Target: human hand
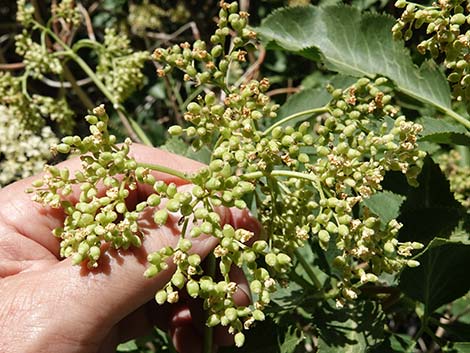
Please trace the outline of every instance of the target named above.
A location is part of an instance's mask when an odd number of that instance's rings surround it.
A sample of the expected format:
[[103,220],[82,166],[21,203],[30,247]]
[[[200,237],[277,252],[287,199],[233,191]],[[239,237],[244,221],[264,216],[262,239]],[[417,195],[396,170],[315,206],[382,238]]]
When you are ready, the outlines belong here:
[[[20,352],[74,353],[113,352],[119,343],[146,333],[156,324],[170,332],[176,349],[182,353],[202,352],[201,334],[202,320],[197,313],[197,303],[189,301],[173,305],[158,306],[153,299],[155,292],[163,287],[175,269],[171,266],[150,280],[142,275],[146,268],[146,255],[166,246],[176,244],[179,237],[176,216],[163,227],[148,226],[151,222],[142,222],[146,234],[141,248],[128,250],[109,250],[100,260],[97,270],[89,270],[84,266],[72,266],[71,259],[59,259],[59,242],[51,234],[52,230],[61,225],[65,216],[61,210],[46,208],[32,201],[25,191],[36,177],[13,183],[0,191],[0,304],[0,351],[5,353]],[[197,162],[159,150],[143,146],[133,145],[130,152],[136,160],[162,165],[187,172],[195,171],[203,165]],[[242,227],[257,232],[258,225],[247,212],[233,209],[219,208],[219,212],[223,223],[229,223],[236,227]],[[193,240],[192,252],[197,253],[204,259],[217,244],[214,237],[201,236]],[[238,305],[247,305],[249,301],[249,290],[241,271],[233,270],[233,280],[240,284],[234,298]],[[140,185],[127,199],[132,203],[144,200],[152,190],[149,186]],[[231,344],[231,336],[221,330],[213,336],[216,344]],[[168,183],[173,182],[183,188],[185,182],[169,175],[155,173],[156,177]],[[72,171],[80,168],[80,160],[76,158],[61,163]]]

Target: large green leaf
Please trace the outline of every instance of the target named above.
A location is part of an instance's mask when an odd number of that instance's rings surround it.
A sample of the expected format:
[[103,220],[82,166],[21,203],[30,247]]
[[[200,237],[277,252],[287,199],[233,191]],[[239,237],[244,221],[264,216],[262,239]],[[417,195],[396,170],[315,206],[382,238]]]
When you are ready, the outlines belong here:
[[438,119],[429,117],[425,117],[418,122],[423,125],[423,131],[421,135],[420,141],[427,141],[436,143],[451,144],[470,146],[470,135],[466,128],[461,125],[442,119]]
[[407,241],[418,241],[427,243],[435,237],[447,238],[458,224],[463,214],[463,210],[461,204],[455,200],[448,181],[437,164],[435,164],[431,158],[427,157],[421,172],[418,178],[419,188],[410,188],[406,194],[407,198],[401,207],[401,213],[398,219],[403,225],[399,235],[400,240]]
[[383,191],[375,194],[364,200],[364,204],[375,214],[379,217],[383,224],[387,224],[393,219],[397,218],[399,214],[400,207],[403,202],[405,198],[401,195],[395,194],[389,191]]
[[383,328],[385,317],[384,313],[378,305],[371,301],[362,301],[358,300],[354,305],[347,308],[337,309],[332,306],[325,304],[322,309],[315,318],[315,322],[319,331],[318,348],[318,353],[335,353],[339,352],[358,353],[365,353],[383,341]]
[[399,286],[402,291],[412,298],[425,304],[428,312],[431,313],[442,305],[450,302],[463,296],[470,288],[470,282],[468,276],[468,270],[470,267],[470,244],[458,242],[452,242],[445,239],[435,238],[428,246],[416,259],[420,262],[420,266],[413,268],[406,268],[401,272]]
[[443,351],[446,353],[470,353],[470,342],[456,342],[454,343],[449,345],[449,347],[445,347]]
[[420,68],[416,67],[402,41],[393,40],[391,29],[394,23],[394,19],[385,15],[373,14],[363,14],[357,9],[351,7],[341,6],[318,7],[311,6],[284,8],[274,12],[264,20],[256,30],[269,48],[279,48],[298,53],[312,59],[317,59],[319,51],[326,65],[330,69],[347,75],[375,77],[377,75],[387,76],[395,82],[398,90],[413,98],[447,112],[455,116],[450,107],[451,98],[448,84],[444,75],[434,62],[430,61],[424,63]]

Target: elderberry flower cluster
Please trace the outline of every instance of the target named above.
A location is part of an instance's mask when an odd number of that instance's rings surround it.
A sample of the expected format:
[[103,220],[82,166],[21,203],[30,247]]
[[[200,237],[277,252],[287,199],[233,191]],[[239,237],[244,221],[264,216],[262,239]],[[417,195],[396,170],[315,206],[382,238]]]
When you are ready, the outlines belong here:
[[417,47],[418,51],[422,54],[429,52],[433,58],[439,58],[443,53],[444,59],[444,63],[449,72],[448,79],[452,85],[454,98],[468,103],[470,99],[470,66],[468,57],[470,52],[470,32],[468,26],[470,22],[470,6],[467,1],[457,0],[440,0],[436,1],[430,6],[425,6],[402,0],[398,0],[394,6],[405,9],[401,17],[394,26],[392,30],[396,38],[411,39],[413,32],[424,26],[427,38],[422,41]]
[[58,140],[50,128],[51,127],[45,126],[34,132],[23,127],[21,123],[15,116],[9,108],[4,105],[0,104],[0,136],[2,136],[0,143],[0,187],[4,186],[18,179],[25,178],[38,173],[42,170],[44,165],[51,157],[49,146],[58,142]]
[[71,133],[74,125],[74,113],[70,108],[64,98],[56,99],[49,97],[35,94],[31,97],[23,93],[22,86],[25,77],[19,77],[13,76],[8,72],[0,72],[0,105],[7,107],[14,119],[18,121],[19,126],[23,129],[36,132],[44,126],[46,118],[56,123],[62,132],[67,133]]
[[80,11],[76,5],[74,0],[63,0],[58,3],[53,3],[51,8],[54,19],[63,21],[67,24],[71,24],[75,26],[79,26],[82,20]]
[[[116,146],[116,136],[108,134],[107,125],[108,117],[103,107],[94,108],[94,115],[89,115],[85,118],[90,125],[90,135],[82,139],[78,136],[67,136],[63,138],[61,143],[52,147],[53,152],[68,153],[72,151],[89,154],[81,156],[83,170],[77,171],[73,177],[67,168],[60,170],[53,166],[45,166],[46,176],[32,184],[36,189],[34,200],[55,208],[63,208],[66,215],[63,227],[54,230],[54,235],[61,239],[60,248],[60,256],[71,257],[75,265],[87,259],[89,267],[96,267],[101,253],[101,245],[106,242],[113,247],[126,249],[132,246],[141,246],[141,236],[137,222],[139,211],[148,204],[138,205],[134,211],[127,210],[126,200],[130,192],[136,188],[137,178],[136,171],[137,165],[134,159],[129,156],[129,139],[121,146]],[[80,194],[77,203],[72,203],[66,199],[72,193],[73,185],[80,185]],[[153,184],[154,179],[149,176],[141,181]],[[100,195],[99,188],[100,182],[106,189],[104,193]]]
[[[52,207],[63,207],[67,216],[64,225],[53,232],[61,240],[61,255],[73,257],[74,263],[86,262],[91,267],[97,266],[106,244],[117,249],[140,245],[143,234],[138,221],[142,212],[152,212],[154,223],[161,228],[177,218],[181,236],[176,246],[167,246],[147,256],[149,266],[143,275],[153,277],[174,263],[175,271],[170,280],[154,297],[159,304],[178,302],[181,291],[186,291],[190,297],[203,299],[208,326],[225,325],[234,336],[237,347],[244,342],[243,330],[264,319],[264,310],[271,300],[271,294],[288,279],[289,270],[298,263],[297,250],[308,242],[319,245],[319,249],[334,255],[333,265],[337,270],[338,304],[355,299],[364,283],[377,281],[381,274],[398,271],[404,266],[417,266],[416,261],[406,259],[422,244],[399,242],[396,237],[401,225],[395,219],[384,223],[362,202],[380,191],[385,172],[392,170],[405,174],[411,184],[415,183],[425,154],[418,150],[416,141],[422,127],[405,119],[394,104],[393,90],[385,78],[361,79],[346,89],[329,88],[332,98],[326,106],[310,112],[317,115],[316,120],[292,126],[288,117],[264,130],[260,129],[276,116],[278,105],[271,102],[266,92],[269,88],[268,79],[256,80],[232,77],[232,65],[243,67],[247,44],[256,37],[247,27],[248,14],[238,11],[238,4],[221,2],[220,19],[210,45],[200,40],[154,51],[153,57],[161,66],[157,72],[162,76],[176,69],[184,71],[184,79],[208,87],[207,91],[188,104],[184,118],[188,125],[170,127],[169,133],[189,140],[196,149],[206,145],[212,149],[210,164],[189,176],[157,166],[138,163],[129,156],[129,141],[116,146],[116,138],[107,132],[107,114],[101,106],[88,117],[91,135],[82,139],[77,136],[67,136],[54,149],[60,153],[81,152],[82,168],[72,177],[68,171],[49,166],[43,179],[34,183],[36,200]],[[260,239],[248,229],[237,229],[221,222],[217,207],[235,207],[241,209],[253,206],[265,232]],[[243,267],[249,279],[254,302],[248,306],[237,306],[232,298],[238,286],[229,277],[231,266]],[[202,268],[200,256],[191,252],[193,240],[201,236],[215,237],[219,242],[211,254],[217,260],[214,267]],[[154,178],[152,170],[170,172],[191,182],[190,189],[183,190]],[[149,184],[155,192],[130,210],[126,199],[139,183]],[[75,205],[67,199],[74,185],[80,185],[79,201]],[[107,45],[119,49],[127,46],[113,36]]]
[[175,5],[168,9],[165,9],[149,2],[149,0],[144,0],[141,4],[133,3],[129,4],[129,12],[128,21],[132,31],[135,34],[144,37],[148,30],[162,30],[163,20],[169,18],[169,21],[174,24],[184,23],[189,19],[190,13],[185,6],[183,2],[180,1]]
[[16,53],[22,57],[27,71],[28,70],[34,78],[40,79],[44,77],[44,74],[50,73],[58,75],[62,73],[62,66],[59,59],[51,54],[44,45],[35,42],[31,37],[29,31],[25,29],[22,33],[15,36]]
[[119,34],[113,29],[108,28],[105,32],[104,41],[103,45],[98,48],[99,61],[96,70],[97,76],[104,83],[106,87],[113,95],[114,103],[121,103],[127,98],[143,83],[144,77],[142,70],[145,63],[150,57],[148,53],[143,51],[134,52],[130,47],[130,41],[126,35],[121,33]]
[[[210,38],[212,46],[210,50],[205,42],[201,40],[195,41],[192,45],[186,42],[179,45],[175,45],[167,49],[157,48],[154,52],[152,58],[164,66],[157,70],[158,76],[163,76],[176,68],[184,72],[184,81],[194,81],[198,85],[210,83],[223,87],[227,84],[227,76],[230,72],[230,65],[237,62],[242,63],[246,61],[245,56],[248,53],[242,48],[248,43],[250,39],[254,39],[256,35],[253,31],[247,28],[248,18],[249,14],[242,11],[238,12],[238,3],[234,2],[229,4],[222,1],[220,3],[221,8],[219,13],[218,28]],[[227,54],[225,51],[225,46],[231,40],[231,49]],[[231,30],[235,33],[233,37],[231,35]]]
[[458,150],[455,149],[439,156],[438,161],[444,173],[447,177],[450,183],[450,188],[457,200],[466,208],[470,208],[470,181],[468,177],[470,171],[470,167],[461,165],[462,157]]

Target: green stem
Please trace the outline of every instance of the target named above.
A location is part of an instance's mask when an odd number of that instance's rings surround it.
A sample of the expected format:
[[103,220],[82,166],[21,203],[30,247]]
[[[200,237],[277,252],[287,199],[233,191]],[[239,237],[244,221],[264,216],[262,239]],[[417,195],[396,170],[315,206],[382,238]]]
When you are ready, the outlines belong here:
[[186,109],[187,105],[195,99],[204,89],[204,87],[202,86],[198,86],[186,99],[183,103],[182,105],[183,109]]
[[274,176],[289,177],[307,180],[312,182],[317,189],[318,185],[317,183],[319,182],[319,181],[315,175],[292,171],[286,170],[274,170],[267,174],[267,175],[260,171],[256,172],[249,173],[241,175],[242,180],[243,179],[258,179],[263,177],[264,176]]
[[280,120],[272,125],[263,132],[264,135],[267,135],[272,132],[272,130],[279,126],[280,126],[292,120],[305,115],[321,114],[324,113],[329,112],[329,107],[327,106],[323,106],[325,107],[316,108],[303,111],[290,115]]
[[148,168],[148,169],[156,171],[175,176],[186,181],[190,181],[189,177],[187,174],[171,168],[159,165],[152,164],[148,163],[140,162],[136,164],[141,167]]
[[62,66],[63,68],[64,77],[70,82],[73,90],[80,100],[84,105],[87,109],[91,110],[94,108],[94,104],[85,92],[77,83],[75,78],[67,66],[65,62]]
[[397,89],[402,92],[406,95],[424,103],[434,106],[440,111],[446,115],[452,118],[467,128],[470,129],[470,121],[468,120],[451,109],[448,108],[433,101],[416,95],[413,91],[399,87]]
[[98,78],[94,72],[82,58],[76,54],[72,48],[62,41],[53,31],[37,22],[35,22],[36,27],[46,33],[50,36],[58,43],[63,47],[65,51],[62,54],[67,56],[76,62],[81,68],[90,78],[106,97],[113,105],[116,110],[121,121],[128,132],[131,138],[138,142],[142,142],[141,140],[132,127],[126,115],[127,115],[123,106],[116,101],[112,94],[107,88],[102,81]]
[[311,267],[306,261],[304,257],[300,253],[298,249],[296,249],[295,252],[296,257],[299,262],[304,270],[305,270],[308,276],[312,281],[315,286],[318,290],[321,290],[323,286],[322,285],[318,278],[313,271]]
[[[206,325],[204,325],[203,346],[202,353],[213,353],[213,328]],[[210,253],[206,258],[207,265],[207,269],[206,274],[214,279],[216,267],[216,259],[213,253]],[[207,310],[205,313],[206,322],[209,314]]]

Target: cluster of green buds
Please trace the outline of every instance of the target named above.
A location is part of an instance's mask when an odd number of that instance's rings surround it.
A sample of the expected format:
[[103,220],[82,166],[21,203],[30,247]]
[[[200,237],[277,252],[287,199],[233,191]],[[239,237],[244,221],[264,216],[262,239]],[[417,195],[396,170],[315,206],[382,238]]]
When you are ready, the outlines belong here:
[[11,114],[22,129],[28,130],[34,133],[40,130],[44,126],[47,119],[57,124],[61,132],[66,133],[70,133],[74,125],[74,113],[63,98],[55,99],[51,97],[43,96],[35,94],[31,97],[25,95],[22,89],[23,81],[26,77],[17,77],[12,75],[8,72],[0,72],[0,104],[8,108]]
[[448,79],[453,87],[453,94],[455,98],[468,104],[470,100],[470,32],[467,27],[470,22],[470,6],[467,1],[459,0],[450,1],[446,0],[435,1],[431,6],[425,6],[402,0],[395,2],[396,7],[405,9],[401,17],[394,26],[392,30],[395,37],[410,40],[415,30],[425,27],[427,37],[418,44],[417,49],[422,54],[429,52],[433,58],[444,56],[444,63],[449,72]]
[[53,3],[51,9],[54,20],[59,20],[63,21],[68,24],[75,26],[79,26],[81,24],[82,18],[80,11],[76,5],[74,0],[63,0],[58,3]]
[[[156,71],[161,77],[176,68],[184,72],[184,79],[187,81],[194,81],[198,85],[210,83],[226,89],[228,83],[226,77],[230,75],[231,63],[242,63],[246,61],[245,55],[248,53],[242,48],[251,40],[255,38],[256,34],[251,30],[247,28],[248,18],[248,13],[242,11],[238,12],[238,3],[234,2],[229,4],[222,1],[220,3],[221,8],[219,14],[218,28],[210,39],[212,46],[210,50],[204,41],[200,40],[195,41],[192,45],[186,42],[179,45],[175,45],[167,49],[157,48],[153,54],[153,58],[156,62],[160,63],[164,66]],[[231,38],[230,51],[226,54],[227,41]]]
[[451,190],[454,194],[455,198],[466,208],[470,208],[470,180],[468,176],[470,172],[470,167],[462,165],[462,156],[460,152],[454,149],[447,153],[443,154],[438,157],[438,162],[449,181]]
[[104,39],[104,43],[98,47],[99,60],[96,71],[98,77],[105,85],[108,90],[112,93],[115,103],[121,103],[131,95],[137,88],[143,84],[144,78],[142,71],[145,62],[150,59],[150,55],[144,51],[133,51],[130,46],[130,39],[124,34],[119,34],[113,29],[106,29]]
[[[67,136],[54,149],[60,153],[81,152],[82,168],[72,179],[68,171],[49,166],[43,179],[34,183],[36,200],[53,207],[64,207],[67,216],[64,226],[53,232],[61,239],[61,255],[73,257],[75,263],[87,262],[89,266],[97,266],[105,244],[124,249],[141,244],[142,232],[137,221],[141,212],[151,209],[156,226],[163,226],[172,220],[179,220],[180,241],[174,247],[168,246],[148,255],[147,277],[155,276],[174,262],[175,271],[170,280],[155,296],[158,303],[177,303],[182,290],[194,298],[203,298],[208,326],[225,325],[234,336],[237,347],[244,343],[243,330],[264,319],[263,311],[270,302],[272,293],[287,280],[290,269],[297,265],[299,248],[310,242],[336,257],[332,265],[337,269],[338,305],[357,297],[361,284],[377,281],[381,274],[397,271],[404,266],[417,266],[416,262],[407,259],[420,244],[398,242],[396,237],[401,225],[395,219],[385,223],[361,202],[380,191],[385,172],[392,170],[402,172],[414,184],[425,154],[417,149],[416,139],[423,127],[405,119],[393,102],[393,88],[385,78],[359,80],[345,90],[328,87],[333,99],[324,107],[305,112],[305,116],[317,114],[316,120],[298,125],[289,124],[298,114],[283,119],[264,130],[260,129],[276,116],[277,107],[265,92],[269,89],[269,80],[237,80],[234,85],[229,78],[231,64],[244,64],[246,46],[255,35],[246,27],[248,14],[238,11],[238,4],[221,2],[219,27],[211,38],[212,49],[203,40],[155,50],[153,58],[164,65],[159,70],[160,76],[179,68],[184,74],[184,79],[209,87],[208,91],[190,103],[184,116],[189,126],[172,126],[169,134],[186,137],[197,148],[208,145],[212,151],[210,163],[190,176],[172,171],[191,183],[186,190],[154,178],[151,169],[163,171],[162,167],[139,164],[128,155],[130,141],[121,146],[116,145],[116,138],[106,131],[107,115],[101,106],[88,117],[91,135],[82,139],[77,136]],[[251,230],[223,224],[217,207],[253,208],[265,231],[259,239]],[[232,297],[238,286],[229,278],[232,266],[243,268],[250,281],[253,303],[248,306],[238,306]],[[193,240],[201,236],[215,237],[218,243],[209,259],[214,258],[206,268],[201,267],[201,258],[192,252]],[[126,199],[139,182],[152,186],[154,193],[132,210],[127,209]],[[67,199],[74,184],[80,185],[79,201],[75,205]],[[110,40],[108,46],[119,50],[124,45],[116,39]],[[318,281],[314,284],[320,291],[322,285]]]
[[34,41],[31,37],[30,31],[25,29],[22,33],[15,36],[16,53],[23,57],[23,61],[26,67],[33,77],[41,79],[44,74],[50,73],[58,75],[62,73],[62,66],[59,59],[51,54],[47,49],[44,44],[40,44]]
[[[131,246],[141,246],[141,236],[137,220],[140,212],[147,206],[147,202],[137,206],[135,210],[128,210],[126,200],[132,190],[136,189],[137,178],[136,174],[137,164],[135,160],[129,156],[130,140],[126,140],[121,146],[116,145],[116,137],[108,133],[107,126],[108,118],[103,105],[93,110],[94,115],[88,115],[86,119],[90,125],[90,135],[82,139],[78,136],[67,136],[62,139],[61,143],[52,147],[54,153],[67,153],[71,151],[86,154],[81,156],[83,170],[77,171],[73,177],[69,170],[65,168],[60,170],[53,166],[46,166],[44,178],[33,183],[35,190],[34,200],[55,208],[63,208],[66,215],[63,227],[54,230],[54,235],[61,239],[61,256],[72,257],[74,265],[86,261],[90,267],[96,267],[101,254],[101,245],[106,243],[117,249],[121,248],[127,249]],[[80,185],[80,193],[77,203],[69,202],[68,197],[72,192],[74,185]],[[155,179],[149,176],[143,181],[153,185]],[[106,189],[102,194],[99,186],[103,184]]]
[[185,23],[190,18],[190,13],[187,9],[182,1],[179,1],[176,6],[172,5],[171,9],[165,9],[155,4],[150,3],[149,0],[144,0],[141,4],[133,3],[129,4],[129,12],[128,21],[132,32],[137,35],[144,37],[148,30],[161,30],[163,25],[163,20],[168,19],[173,24]]

